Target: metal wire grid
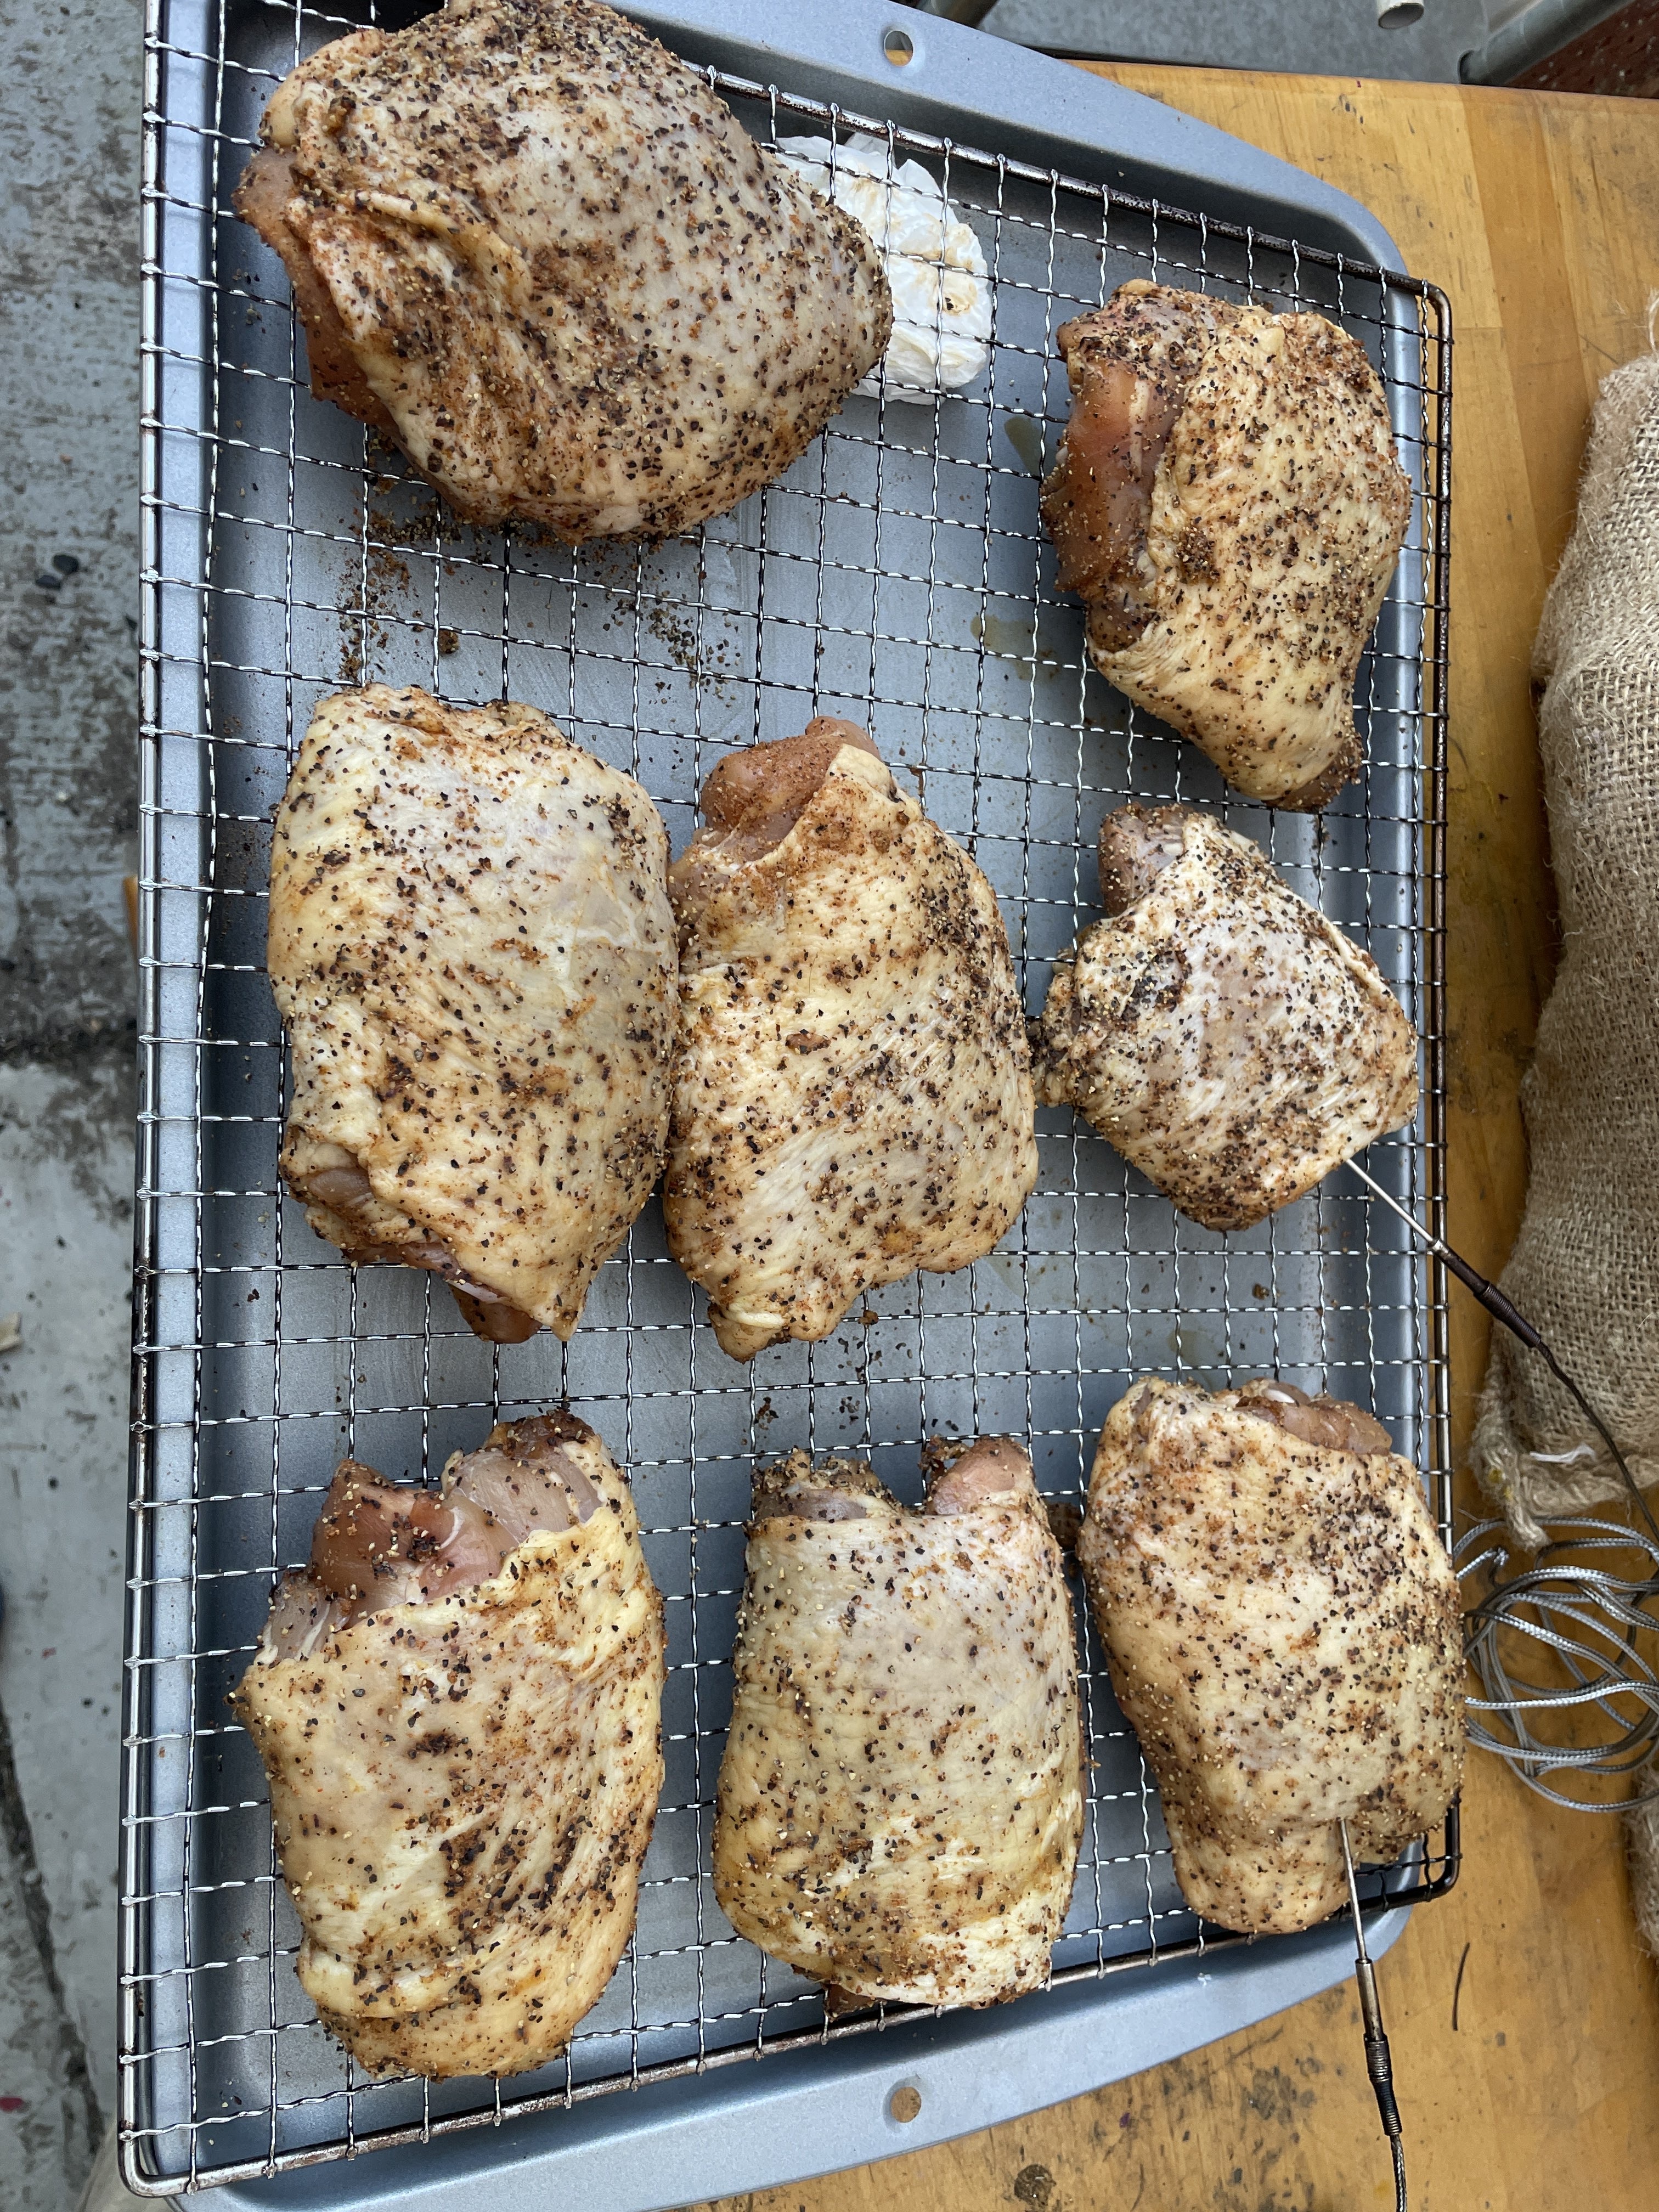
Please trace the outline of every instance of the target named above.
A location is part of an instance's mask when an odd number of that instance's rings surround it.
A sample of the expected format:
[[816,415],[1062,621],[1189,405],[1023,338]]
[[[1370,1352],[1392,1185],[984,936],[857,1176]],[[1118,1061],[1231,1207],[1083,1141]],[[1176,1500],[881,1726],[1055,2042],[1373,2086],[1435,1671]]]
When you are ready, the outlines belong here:
[[[307,392],[285,283],[227,207],[261,106],[289,65],[349,22],[264,0],[152,0],[146,76],[143,874],[133,1535],[123,1850],[122,2165],[139,2189],[248,2177],[883,2024],[889,2014],[826,2023],[817,1989],[737,1939],[714,1901],[707,1865],[751,1462],[797,1443],[856,1448],[904,1495],[928,1434],[1011,1430],[1029,1437],[1045,1491],[1079,1497],[1102,1417],[1135,1373],[1280,1374],[1370,1405],[1429,1468],[1449,1534],[1444,1283],[1344,1176],[1255,1231],[1226,1238],[1195,1229],[1068,1115],[1041,1115],[1039,1186],[999,1253],[961,1274],[893,1285],[827,1343],[726,1362],[666,1251],[654,1203],[601,1274],[574,1341],[490,1348],[472,1339],[434,1278],[386,1268],[353,1275],[281,1195],[274,1163],[286,1096],[281,1038],[262,971],[270,814],[313,704],[343,681],[421,681],[450,698],[525,697],[649,787],[682,845],[700,778],[721,749],[840,712],[865,723],[993,878],[1034,1009],[1055,954],[1091,917],[1093,829],[1123,797],[1199,799],[1259,838],[1289,878],[1372,950],[1425,1035],[1425,1109],[1417,1129],[1372,1151],[1372,1171],[1442,1227],[1442,906],[1449,323],[1432,287],[710,73],[757,136],[872,130],[931,167],[985,245],[994,301],[991,368],[968,395],[921,406],[856,399],[787,477],[686,541],[585,554],[459,527],[403,465]],[[306,1557],[317,1503],[340,1455],[425,1480],[501,1415],[570,1398],[629,1468],[670,1624],[666,1786],[629,1953],[561,2063],[507,2083],[368,2082],[323,2037],[292,1973],[298,1927],[275,1865],[262,1775],[223,1698],[249,1657],[276,1571]],[[1358,687],[1370,765],[1318,824],[1255,808],[1085,669],[1078,611],[1056,595],[1034,483],[1067,411],[1052,329],[1139,272],[1196,288],[1329,312],[1364,340],[1384,377],[1420,515]],[[1176,1890],[1156,1797],[1087,1627],[1083,1691],[1096,1769],[1083,1863],[1054,1979],[1066,1983],[1215,1946]],[[1456,1819],[1409,1876],[1416,1896],[1449,1887],[1457,1860]]]

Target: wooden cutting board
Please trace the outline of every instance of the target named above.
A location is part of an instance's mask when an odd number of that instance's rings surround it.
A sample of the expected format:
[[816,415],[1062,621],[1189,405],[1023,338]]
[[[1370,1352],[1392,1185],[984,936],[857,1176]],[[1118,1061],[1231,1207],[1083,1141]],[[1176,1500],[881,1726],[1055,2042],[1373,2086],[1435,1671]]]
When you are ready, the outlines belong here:
[[[1439,283],[1453,301],[1455,383],[1449,808],[1450,1235],[1490,1274],[1500,1270],[1519,1219],[1526,1169],[1516,1093],[1555,955],[1528,664],[1541,599],[1569,531],[1589,410],[1601,377],[1641,350],[1659,277],[1659,105],[1568,95],[1113,64],[1099,70],[1328,179],[1370,206],[1395,237],[1407,270]],[[1489,1759],[1475,1758],[1466,1792],[1464,1872],[1451,1897],[1420,1911],[1379,1969],[1418,2212],[1629,2212],[1659,2201],[1659,1979],[1636,1945],[1619,1824],[1552,1810]],[[1346,1986],[1185,2059],[1012,2124],[893,2160],[739,2200],[744,2212],[986,2212],[1011,2206],[1042,2212],[1324,2212],[1392,2205],[1392,2179],[1364,2065],[1356,2007]],[[1486,1316],[1454,1285],[1453,1382],[1460,1462],[1486,1360]]]

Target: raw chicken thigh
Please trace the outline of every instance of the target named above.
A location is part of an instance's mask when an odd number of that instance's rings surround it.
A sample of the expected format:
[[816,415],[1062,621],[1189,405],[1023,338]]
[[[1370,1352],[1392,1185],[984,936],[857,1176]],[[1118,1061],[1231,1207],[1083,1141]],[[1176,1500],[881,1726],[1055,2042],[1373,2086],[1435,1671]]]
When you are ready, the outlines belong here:
[[981,2006],[1042,1984],[1071,1894],[1083,1823],[1082,1753],[1073,1625],[1060,1559],[1022,1448],[1003,1437],[929,1449],[927,1504],[920,1513],[900,1506],[863,1462],[832,1458],[815,1468],[802,1450],[757,1476],[736,1654],[734,1709],[719,1784],[713,1872],[720,1904],[739,1932],[847,1999]]
[[726,509],[785,471],[883,355],[893,317],[880,256],[862,228],[752,141],[696,72],[599,0],[455,0],[403,31],[359,30],[333,42],[293,70],[271,100],[235,206],[285,263],[307,334],[313,389],[393,440],[467,520],[539,522],[566,540],[677,533]]
[[292,1049],[295,1085],[280,1165],[313,1227],[357,1262],[389,1260],[443,1274],[477,1334],[510,1342],[545,1326],[568,1340],[593,1276],[642,1207],[659,1172],[666,1134],[676,1003],[676,946],[666,891],[667,837],[653,803],[634,779],[599,763],[529,706],[449,708],[421,690],[374,686],[325,701],[312,721],[276,820],[267,966]]
[[304,1926],[298,1975],[325,2025],[371,2072],[402,2068],[433,2076],[524,2071],[553,2057],[606,1986],[634,1924],[637,1885],[663,1779],[659,1720],[665,1668],[662,1602],[644,1563],[628,1485],[592,1430],[567,1413],[497,1425],[479,1449],[446,1466],[441,1492],[392,1485],[350,1461],[339,1468],[314,1532],[310,1566],[283,1577],[256,1655],[231,1700],[266,1765],[280,1863]]
[[722,1348],[742,1359],[784,1338],[823,1339],[862,1292],[922,1269],[949,1273],[989,1252],[1017,1216],[1037,1173],[1030,1058],[1004,927],[991,888],[977,867],[900,788],[865,733],[851,724],[819,717],[799,738],[750,747],[719,763],[701,793],[706,824],[671,871],[670,889],[681,930],[681,1037],[663,1204],[671,1253],[710,1296],[710,1318]]
[[1266,1381],[1218,1394],[1154,1380],[1135,1383],[1109,1415],[1096,1457],[1078,1553],[1120,1705],[1136,1729],[1158,1783],[1182,1895],[1203,1917],[1245,1934],[1301,1929],[1339,1908],[1346,1893],[1338,1820],[1346,1820],[1356,1860],[1385,1862],[1442,1819],[1460,1784],[1463,1753],[1461,1617],[1456,1582],[1411,1462],[1394,1454],[1387,1431],[1360,1409]]
[[1411,488],[1397,461],[1383,388],[1358,343],[1316,313],[1279,314],[1135,280],[1056,333],[1072,388],[1073,412],[1041,502],[1059,557],[1058,584],[1087,603],[1089,657],[1112,684],[1200,744],[1237,789],[1279,807],[1319,808],[1358,771],[1363,757],[1351,702],[1360,654],[1387,590],[1410,515]]
[[1340,1162],[1413,1117],[1418,1097],[1416,1033],[1371,958],[1289,888],[1252,842],[1193,808],[1127,806],[1108,817],[1100,836],[1100,878],[1109,914],[1057,962],[1045,1006],[1031,1030],[1037,1095],[1046,1104],[1070,1103],[1182,1211],[1211,1229],[1243,1229],[1304,1194]]

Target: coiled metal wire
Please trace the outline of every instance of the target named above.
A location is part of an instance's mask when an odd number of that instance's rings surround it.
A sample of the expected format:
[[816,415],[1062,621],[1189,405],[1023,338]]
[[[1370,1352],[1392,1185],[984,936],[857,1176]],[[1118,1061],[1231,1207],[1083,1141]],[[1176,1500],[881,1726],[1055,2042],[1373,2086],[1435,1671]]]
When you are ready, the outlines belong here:
[[1467,1650],[1485,1695],[1467,1698],[1469,1742],[1503,1759],[1528,1786],[1553,1802],[1583,1812],[1624,1812],[1659,1799],[1659,1537],[1643,1528],[1586,1516],[1546,1523],[1549,1540],[1528,1562],[1501,1520],[1483,1520],[1462,1535],[1455,1555],[1461,1581],[1488,1577],[1491,1585],[1466,1613]]
[[[1659,1526],[1610,1430],[1538,1329],[1504,1294],[1372,1178],[1356,1159],[1349,1170],[1455,1273],[1498,1322],[1541,1358],[1573,1399],[1614,1462],[1641,1526],[1572,1515],[1545,1524],[1549,1540],[1523,1565],[1502,1519],[1482,1520],[1461,1537],[1453,1553],[1461,1581],[1489,1576],[1492,1586],[1465,1613],[1467,1654],[1486,1695],[1466,1699],[1468,1741],[1502,1758],[1529,1788],[1564,1807],[1593,1812],[1625,1812],[1659,1799],[1659,1618],[1647,1609],[1659,1595]],[[1620,1554],[1638,1571],[1621,1574],[1585,1560],[1593,1553]],[[1586,1735],[1599,1715],[1610,1734]]]

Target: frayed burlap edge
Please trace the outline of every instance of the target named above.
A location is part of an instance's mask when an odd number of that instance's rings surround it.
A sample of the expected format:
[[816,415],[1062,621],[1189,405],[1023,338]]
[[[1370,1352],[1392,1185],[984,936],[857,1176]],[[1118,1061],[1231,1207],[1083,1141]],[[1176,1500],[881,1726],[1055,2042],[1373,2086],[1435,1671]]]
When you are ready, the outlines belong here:
[[[1484,1490],[1498,1507],[1516,1546],[1534,1553],[1547,1540],[1547,1522],[1628,1498],[1627,1486],[1599,1440],[1580,1442],[1561,1454],[1528,1451],[1515,1440],[1504,1382],[1494,1367],[1480,1397],[1471,1449],[1471,1460]],[[1626,1463],[1643,1488],[1659,1483],[1659,1461],[1626,1453]],[[1518,1358],[1536,1357],[1522,1350]]]

